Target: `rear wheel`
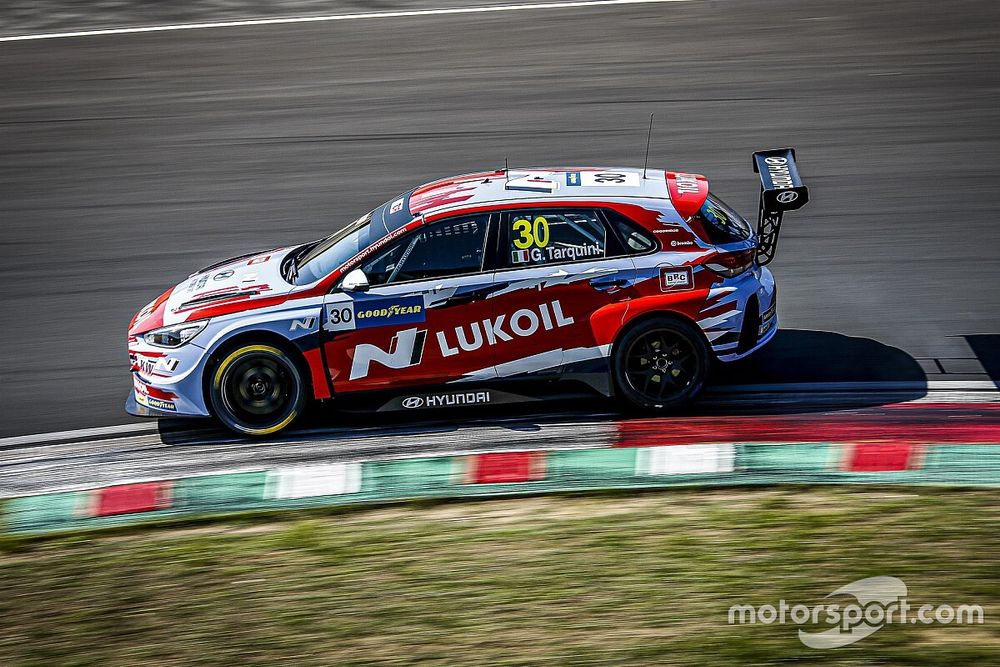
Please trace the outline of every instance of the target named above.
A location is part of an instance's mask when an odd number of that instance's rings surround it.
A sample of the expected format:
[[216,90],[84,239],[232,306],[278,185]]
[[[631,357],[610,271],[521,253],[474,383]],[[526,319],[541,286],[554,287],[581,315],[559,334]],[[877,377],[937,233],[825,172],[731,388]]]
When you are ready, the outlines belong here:
[[643,322],[626,332],[614,348],[612,370],[616,386],[621,396],[634,406],[649,410],[665,411],[685,405],[699,393],[704,384],[709,368],[709,356],[707,344],[694,326],[684,321],[668,317],[659,317]]
[[211,377],[210,400],[214,414],[225,426],[239,433],[254,436],[262,436],[276,433],[290,426],[303,410],[306,400],[306,391],[302,374],[294,360],[282,350],[272,345],[250,344],[238,347],[227,354],[215,367]]

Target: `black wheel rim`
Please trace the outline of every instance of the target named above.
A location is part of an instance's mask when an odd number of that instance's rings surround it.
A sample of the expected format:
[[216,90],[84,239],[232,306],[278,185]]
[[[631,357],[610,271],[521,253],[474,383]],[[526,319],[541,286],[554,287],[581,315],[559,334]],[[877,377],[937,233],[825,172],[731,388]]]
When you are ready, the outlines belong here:
[[648,401],[656,403],[668,402],[686,393],[699,377],[701,363],[694,345],[686,335],[671,329],[653,329],[640,335],[627,349],[625,359],[625,377],[630,387]]
[[235,419],[248,426],[261,428],[270,426],[286,418],[294,405],[297,391],[294,377],[289,367],[281,360],[267,354],[258,353],[245,355],[234,362],[225,372],[222,379],[222,397],[226,408]]

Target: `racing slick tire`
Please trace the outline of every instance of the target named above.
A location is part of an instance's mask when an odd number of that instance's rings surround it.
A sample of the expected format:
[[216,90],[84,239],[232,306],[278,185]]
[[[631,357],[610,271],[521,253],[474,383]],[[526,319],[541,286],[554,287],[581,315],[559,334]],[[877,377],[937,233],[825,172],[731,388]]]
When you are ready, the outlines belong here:
[[308,391],[299,366],[289,354],[275,346],[267,344],[243,344],[228,352],[212,369],[208,391],[213,415],[228,428],[240,434],[259,437],[274,434],[287,428],[298,418],[306,404]]
[[642,322],[628,330],[615,345],[612,356],[612,376],[619,395],[631,406],[648,411],[666,412],[680,407],[691,401],[702,389],[710,368],[710,357],[707,344],[700,332],[695,326],[681,319],[667,316],[659,316]]

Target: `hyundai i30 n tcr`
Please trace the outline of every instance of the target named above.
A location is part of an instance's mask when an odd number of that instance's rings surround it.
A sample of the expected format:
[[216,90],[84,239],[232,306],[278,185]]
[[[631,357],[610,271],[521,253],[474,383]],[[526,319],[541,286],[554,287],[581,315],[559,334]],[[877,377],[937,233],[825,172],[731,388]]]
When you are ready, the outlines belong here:
[[711,191],[702,175],[650,169],[573,167],[491,171],[435,181],[394,198],[324,239],[232,258],[200,270],[141,309],[129,324],[128,347],[134,386],[125,409],[141,416],[213,416],[238,433],[263,436],[289,427],[311,402],[374,410],[416,410],[530,400],[582,390],[617,398],[646,410],[669,411],[687,403],[702,389],[711,360],[731,361],[750,355],[774,337],[777,327],[775,282],[769,269],[783,212],[800,207],[807,199],[790,148],[753,154],[762,185],[757,229]]

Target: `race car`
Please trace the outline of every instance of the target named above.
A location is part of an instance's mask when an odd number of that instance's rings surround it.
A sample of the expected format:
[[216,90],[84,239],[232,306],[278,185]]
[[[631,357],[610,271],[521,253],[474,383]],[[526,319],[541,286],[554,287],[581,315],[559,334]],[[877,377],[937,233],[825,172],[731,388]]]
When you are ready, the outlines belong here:
[[312,242],[242,255],[201,269],[142,308],[128,326],[128,349],[134,386],[125,408],[132,415],[214,417],[236,433],[262,437],[290,427],[309,404],[318,402],[347,410],[400,411],[516,402],[593,392],[650,411],[672,411],[690,402],[702,389],[712,360],[732,361],[754,353],[775,335],[777,324],[775,280],[765,265],[773,258],[783,212],[801,207],[809,199],[790,148],[753,153],[753,164],[762,181],[757,230],[711,191],[703,175],[654,169],[571,167],[496,170],[434,181],[394,198],[328,236]]

